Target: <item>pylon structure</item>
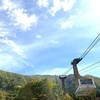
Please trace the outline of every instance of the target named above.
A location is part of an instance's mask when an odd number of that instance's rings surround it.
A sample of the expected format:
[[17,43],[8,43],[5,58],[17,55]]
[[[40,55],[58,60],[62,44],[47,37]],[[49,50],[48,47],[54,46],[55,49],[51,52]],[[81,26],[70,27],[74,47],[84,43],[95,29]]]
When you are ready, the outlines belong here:
[[68,77],[65,75],[60,75],[59,78],[60,79],[62,83],[62,88],[64,96],[66,94],[66,90],[65,79]]

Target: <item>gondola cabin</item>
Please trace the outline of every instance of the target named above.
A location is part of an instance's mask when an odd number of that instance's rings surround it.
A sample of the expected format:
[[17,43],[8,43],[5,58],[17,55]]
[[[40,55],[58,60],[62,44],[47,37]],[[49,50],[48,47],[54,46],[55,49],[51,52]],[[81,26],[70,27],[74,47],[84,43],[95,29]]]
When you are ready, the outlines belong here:
[[96,87],[93,79],[89,79],[81,78],[83,79],[78,79],[79,85],[76,91],[76,95],[79,96],[85,96],[89,95],[94,91]]

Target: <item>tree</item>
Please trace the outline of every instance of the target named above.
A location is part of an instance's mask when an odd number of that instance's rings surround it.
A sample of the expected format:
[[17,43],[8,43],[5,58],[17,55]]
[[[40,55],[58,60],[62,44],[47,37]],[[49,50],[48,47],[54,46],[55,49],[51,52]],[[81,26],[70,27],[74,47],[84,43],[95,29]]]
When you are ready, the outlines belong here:
[[91,95],[83,96],[78,96],[74,93],[71,93],[70,96],[75,100],[94,100],[95,94],[96,96],[95,90]]
[[0,100],[5,100],[7,93],[4,91],[0,91]]
[[96,91],[96,97],[100,97],[100,91]]
[[40,100],[56,100],[56,90],[58,90],[58,96],[59,100],[62,100],[62,94],[63,96],[62,91],[60,87],[61,86],[59,86],[46,78],[45,79],[39,80],[34,80],[30,82],[19,90],[18,94],[15,100],[37,100],[35,99]]
[[73,98],[68,94],[67,93],[63,99],[64,100],[73,100]]
[[30,88],[32,85],[32,83],[30,81],[28,84],[21,88],[20,89],[16,98],[14,99],[17,100],[30,100],[34,97],[32,92]]
[[77,97],[75,93],[74,92],[72,93],[68,94],[75,100]]
[[[54,88],[56,84],[46,78],[45,79],[38,81],[37,81],[33,83],[31,88],[32,90],[33,95],[37,97],[35,98],[41,99],[39,98],[43,97],[47,99],[45,100],[53,100],[51,99],[55,100],[55,97],[53,89]],[[44,97],[44,96],[45,96],[46,97]]]

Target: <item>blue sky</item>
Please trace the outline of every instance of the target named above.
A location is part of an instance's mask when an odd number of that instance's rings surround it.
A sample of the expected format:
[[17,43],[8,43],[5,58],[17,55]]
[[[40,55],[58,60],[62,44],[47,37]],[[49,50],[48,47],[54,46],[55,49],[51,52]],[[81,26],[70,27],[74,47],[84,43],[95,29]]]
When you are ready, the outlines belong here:
[[[87,48],[95,38],[100,32],[100,0],[16,0],[1,0],[0,3],[0,70],[2,70],[21,74],[28,75],[38,75],[36,74],[43,75],[60,75],[67,71],[71,66],[71,61],[75,58],[80,57]],[[79,70],[84,68],[100,60],[100,42],[97,43],[97,44],[87,55],[78,65]],[[98,76],[99,78],[99,71],[100,67],[95,68],[80,74],[83,75],[89,74],[94,76]],[[68,74],[73,73],[73,69],[72,71]]]

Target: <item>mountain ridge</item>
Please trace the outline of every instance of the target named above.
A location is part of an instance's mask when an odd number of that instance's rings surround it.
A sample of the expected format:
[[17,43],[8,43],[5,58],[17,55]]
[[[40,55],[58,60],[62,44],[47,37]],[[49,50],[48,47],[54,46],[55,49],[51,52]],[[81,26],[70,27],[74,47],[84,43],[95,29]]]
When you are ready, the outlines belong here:
[[[55,76],[55,75],[34,75],[28,76],[30,75],[25,75],[9,72],[5,72],[7,71],[0,70],[0,90],[7,91],[13,91],[15,86],[21,85],[19,86],[24,86],[29,82],[33,80],[40,80],[46,78],[47,78],[55,83],[56,83]],[[67,91],[68,93],[75,92],[76,86],[75,79],[73,74],[69,74],[71,75],[68,75],[67,79],[65,80]],[[95,82],[97,89],[98,90],[100,90],[100,78],[98,77],[93,76],[89,75],[86,75],[86,77],[93,78]],[[61,85],[61,82],[58,75],[56,75],[57,82],[57,84]]]

